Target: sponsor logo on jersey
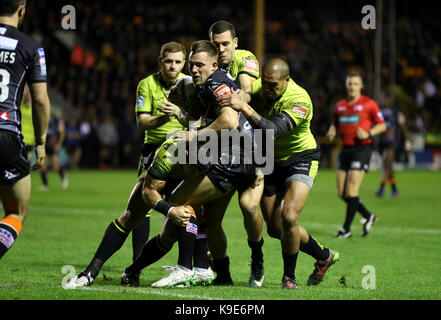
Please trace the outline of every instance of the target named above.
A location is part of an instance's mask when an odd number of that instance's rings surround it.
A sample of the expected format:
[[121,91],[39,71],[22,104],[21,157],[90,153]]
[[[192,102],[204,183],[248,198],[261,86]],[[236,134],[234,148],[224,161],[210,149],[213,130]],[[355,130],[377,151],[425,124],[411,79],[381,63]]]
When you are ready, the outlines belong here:
[[308,110],[305,108],[300,107],[298,106],[294,106],[294,105],[290,107],[290,109],[298,114],[303,119],[305,119]]
[[218,88],[214,91],[214,94],[218,97],[229,94],[231,94],[231,89],[225,84],[224,84]]
[[39,61],[41,69],[41,74],[42,76],[46,76],[47,74],[47,70],[45,57],[45,53],[43,48],[39,48],[38,51],[40,57]]
[[18,42],[18,40],[10,38],[4,36],[0,36],[0,49],[13,50],[15,50],[17,46]]
[[363,106],[361,105],[357,105],[355,106],[354,106],[353,110],[357,112],[357,111],[361,112],[363,110]]
[[360,121],[360,117],[358,115],[354,114],[355,115],[341,115],[339,119],[340,124],[355,124],[359,122]]
[[137,98],[136,103],[136,107],[143,107],[145,103],[145,97],[143,95],[139,95]]
[[10,120],[9,113],[10,112],[6,112],[7,111],[3,112],[0,112],[0,119],[4,120],[8,120],[8,121]]
[[254,60],[245,60],[245,69],[253,72],[257,72],[259,71],[258,66],[258,62]]
[[346,107],[344,106],[338,106],[337,111],[340,112],[347,110],[346,109]]
[[43,48],[39,48],[38,51],[39,55],[41,58],[45,58],[45,53]]

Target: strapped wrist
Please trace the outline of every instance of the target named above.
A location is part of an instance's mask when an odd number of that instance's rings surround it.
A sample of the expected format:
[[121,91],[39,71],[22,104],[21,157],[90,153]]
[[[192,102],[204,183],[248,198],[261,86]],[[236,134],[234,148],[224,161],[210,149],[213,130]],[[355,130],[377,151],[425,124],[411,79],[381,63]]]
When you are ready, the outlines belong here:
[[157,211],[161,213],[166,216],[168,216],[169,213],[173,207],[170,203],[164,200],[160,199],[156,204],[154,208]]

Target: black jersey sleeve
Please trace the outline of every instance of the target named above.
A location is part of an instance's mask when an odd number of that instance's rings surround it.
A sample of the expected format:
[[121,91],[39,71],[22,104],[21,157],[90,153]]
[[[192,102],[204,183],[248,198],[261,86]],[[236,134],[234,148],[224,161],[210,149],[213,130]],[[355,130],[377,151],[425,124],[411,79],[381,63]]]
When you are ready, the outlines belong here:
[[31,57],[31,63],[29,69],[29,73],[28,82],[29,84],[41,82],[47,82],[47,70],[45,53],[43,48],[35,48],[30,51]]

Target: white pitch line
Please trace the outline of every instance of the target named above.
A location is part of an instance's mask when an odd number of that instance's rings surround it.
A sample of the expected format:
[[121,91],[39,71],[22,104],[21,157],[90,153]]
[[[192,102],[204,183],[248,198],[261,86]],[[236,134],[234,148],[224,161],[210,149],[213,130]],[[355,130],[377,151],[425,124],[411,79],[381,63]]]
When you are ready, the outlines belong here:
[[[405,233],[412,234],[430,234],[434,235],[441,234],[441,229],[423,228],[416,228],[394,227],[387,227],[376,224],[372,227],[375,232],[379,231],[382,233],[394,233],[407,234]],[[301,225],[318,228],[333,228],[337,229],[341,226],[337,224],[329,224],[313,222],[303,222],[305,223],[300,222]]]
[[[159,289],[137,288],[129,288],[113,289],[98,287],[80,287],[75,289],[64,289],[70,291],[80,290],[89,291],[95,291],[111,293],[116,293],[121,294],[125,292],[126,293],[147,294],[160,296],[165,297],[171,297],[191,299],[208,300],[221,300],[209,296],[201,295],[167,292],[167,289]],[[0,288],[8,288],[19,287],[19,285],[10,283],[0,283]],[[64,288],[61,286],[44,286],[44,288],[57,289]],[[29,288],[29,285],[24,286]],[[186,290],[184,287],[182,290]]]
[[141,294],[151,294],[161,296],[172,297],[192,299],[209,300],[220,300],[212,297],[198,295],[190,294],[169,293],[164,290],[156,289],[151,289],[151,290],[140,288],[117,289],[111,289],[96,287],[82,287],[73,290],[78,290],[78,289],[82,290],[91,291],[98,291],[110,293],[123,293],[124,291],[128,293],[131,292],[135,292]]

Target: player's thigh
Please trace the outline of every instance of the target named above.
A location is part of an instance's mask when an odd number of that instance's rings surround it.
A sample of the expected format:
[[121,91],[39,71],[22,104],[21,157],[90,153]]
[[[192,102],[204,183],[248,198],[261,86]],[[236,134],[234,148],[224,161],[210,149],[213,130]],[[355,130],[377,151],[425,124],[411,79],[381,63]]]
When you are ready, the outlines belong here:
[[387,165],[391,166],[393,163],[395,155],[395,151],[394,148],[388,148],[386,151],[385,156],[385,160],[387,164]]
[[31,193],[31,178],[29,174],[21,179],[9,185],[0,185],[0,194],[5,214],[6,215],[13,215],[23,223],[27,216],[28,212]]
[[127,209],[134,213],[134,214],[141,215],[145,215],[149,212],[151,208],[146,204],[142,197],[143,187],[143,181],[138,181],[133,188],[128,200],[127,207]]
[[239,201],[240,209],[241,207],[243,213],[250,214],[254,214],[258,212],[259,206],[260,201],[262,197],[264,186],[263,182],[261,184],[254,187],[249,187],[245,190],[244,191],[239,193]]
[[57,171],[59,170],[59,156],[57,151],[56,153],[54,153],[51,157],[50,162],[51,160],[51,165],[54,170]]
[[218,198],[223,196],[223,193],[215,187],[208,177],[204,176],[199,176],[184,180],[175,191],[171,194],[169,198],[169,202],[175,205],[179,205],[188,204],[194,206],[201,205]]
[[339,197],[344,198],[345,198],[345,191],[347,176],[347,171],[341,170],[337,170],[336,180],[337,188],[337,193]]
[[297,219],[299,214],[303,209],[305,205],[309,195],[311,189],[308,185],[303,182],[299,181],[292,181],[286,190],[283,199],[283,206],[281,212],[283,220],[287,220],[292,221]]
[[361,184],[363,180],[365,174],[365,170],[352,170],[348,171],[347,181],[346,194],[347,197],[358,197]]

